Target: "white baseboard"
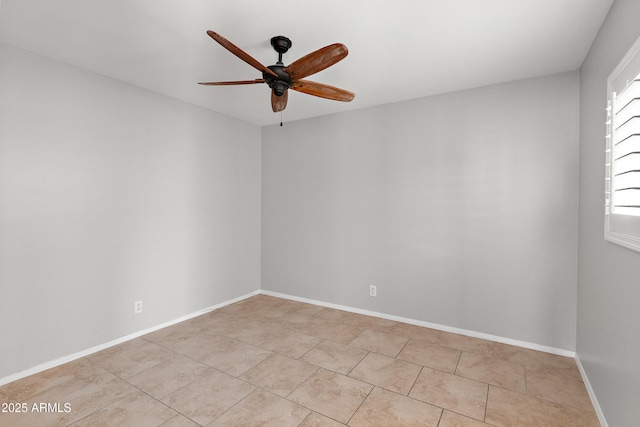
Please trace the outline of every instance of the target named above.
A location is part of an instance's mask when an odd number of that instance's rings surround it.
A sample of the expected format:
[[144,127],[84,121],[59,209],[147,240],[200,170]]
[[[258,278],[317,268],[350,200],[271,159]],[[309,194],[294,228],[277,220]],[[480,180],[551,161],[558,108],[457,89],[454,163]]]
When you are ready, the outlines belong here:
[[23,371],[1,378],[0,379],[0,386],[69,362],[89,355],[94,353],[152,332],[201,315],[211,311],[237,302],[258,294],[258,290],[247,294],[203,309],[198,311],[172,320],[122,337],[110,341],[73,354],[61,357],[38,365]]
[[603,412],[596,397],[595,393],[589,381],[586,373],[578,355],[576,355],[575,360],[586,388],[594,408],[598,417],[600,423],[602,427],[609,427]]
[[567,357],[575,358],[575,351],[546,346],[499,336],[463,329],[397,316],[330,303],[264,290],[258,292],[262,294],[326,307],[391,320],[439,330],[502,343],[525,348],[554,354]]

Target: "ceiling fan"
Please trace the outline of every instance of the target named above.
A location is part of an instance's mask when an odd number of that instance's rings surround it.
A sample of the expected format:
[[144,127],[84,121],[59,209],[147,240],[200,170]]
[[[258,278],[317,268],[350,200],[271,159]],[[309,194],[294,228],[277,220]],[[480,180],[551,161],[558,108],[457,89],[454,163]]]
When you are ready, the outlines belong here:
[[288,89],[332,100],[348,102],[354,99],[355,94],[343,89],[321,83],[305,80],[304,78],[323,70],[338,62],[347,56],[348,51],[346,46],[339,43],[328,45],[309,54],[286,66],[282,63],[282,55],[287,52],[292,45],[291,40],[283,36],[276,36],[271,39],[271,44],[278,55],[278,61],[275,65],[265,66],[222,36],[212,31],[206,31],[209,36],[233,54],[262,73],[262,79],[218,82],[201,82],[200,85],[239,85],[265,83],[272,89],[271,100],[273,112],[283,111],[286,107],[288,98]]

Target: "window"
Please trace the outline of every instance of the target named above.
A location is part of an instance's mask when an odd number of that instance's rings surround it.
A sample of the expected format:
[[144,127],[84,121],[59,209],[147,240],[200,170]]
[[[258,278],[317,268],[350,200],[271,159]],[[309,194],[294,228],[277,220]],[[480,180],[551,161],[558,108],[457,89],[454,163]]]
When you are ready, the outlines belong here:
[[635,250],[640,251],[640,38],[616,67],[607,81],[608,101],[606,112],[606,146],[605,209],[605,239]]

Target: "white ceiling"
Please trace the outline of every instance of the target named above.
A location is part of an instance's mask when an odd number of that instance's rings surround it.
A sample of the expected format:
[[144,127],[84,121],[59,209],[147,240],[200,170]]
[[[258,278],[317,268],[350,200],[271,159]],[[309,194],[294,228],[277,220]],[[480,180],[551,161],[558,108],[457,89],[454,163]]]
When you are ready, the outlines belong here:
[[356,98],[350,103],[331,101],[295,92],[290,93],[288,106],[282,115],[285,122],[447,92],[577,69],[581,64],[613,0],[326,0],[320,1],[280,0],[0,0],[0,38],[2,42],[259,125],[279,123],[281,114],[271,112],[270,89],[265,84],[227,87],[208,87],[197,85],[198,81],[240,80],[261,78],[260,72],[235,57],[206,35],[206,29],[218,32],[265,65],[275,64],[278,55],[269,44],[271,36],[284,35],[293,40],[293,46],[284,57],[285,65],[330,43],[341,42],[349,48],[349,55],[343,61],[307,79],[338,86],[356,93]]

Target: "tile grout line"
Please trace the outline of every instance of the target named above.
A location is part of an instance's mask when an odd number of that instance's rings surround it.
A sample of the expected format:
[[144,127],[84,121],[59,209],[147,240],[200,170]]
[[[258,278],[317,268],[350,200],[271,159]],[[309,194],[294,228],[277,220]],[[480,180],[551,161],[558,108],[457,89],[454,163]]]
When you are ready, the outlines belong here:
[[358,406],[353,413],[349,418],[345,424],[346,425],[348,425],[355,415],[359,411],[362,406],[367,400],[373,391],[374,390],[375,390],[377,386],[373,385],[372,386],[371,390],[367,393],[367,395]]
[[486,422],[487,417],[488,405],[490,388],[490,384],[487,384],[487,392],[485,400],[485,406],[484,411],[483,422]]
[[[372,352],[368,350],[367,349],[365,354],[360,360],[344,375],[351,378],[350,375],[356,367],[360,365],[365,358]],[[357,347],[352,347],[355,348]],[[365,349],[360,349],[363,350]]]
[[458,369],[460,361],[461,361],[464,350],[458,350],[460,351],[460,355],[459,353],[456,363],[456,366],[452,374],[463,378],[467,378],[465,377],[457,374]]

